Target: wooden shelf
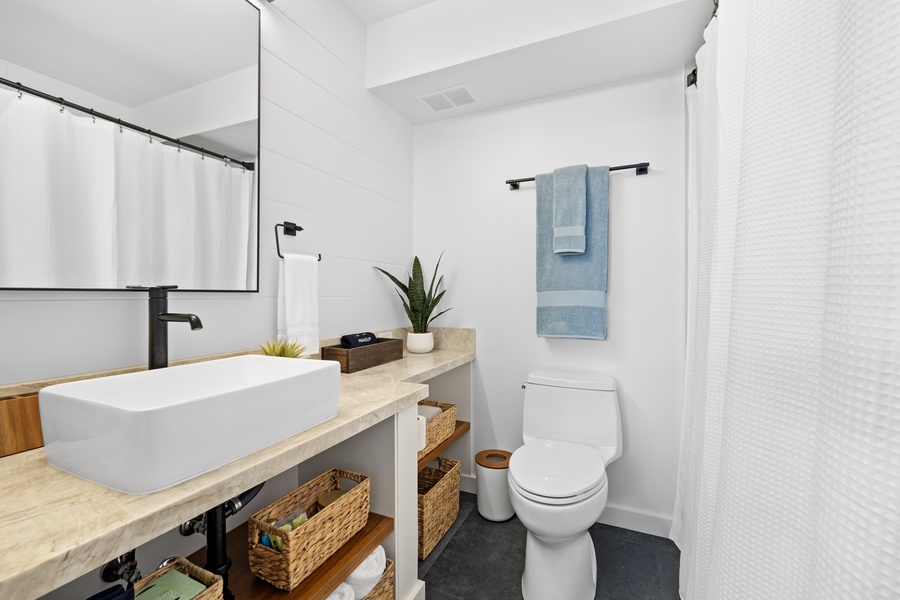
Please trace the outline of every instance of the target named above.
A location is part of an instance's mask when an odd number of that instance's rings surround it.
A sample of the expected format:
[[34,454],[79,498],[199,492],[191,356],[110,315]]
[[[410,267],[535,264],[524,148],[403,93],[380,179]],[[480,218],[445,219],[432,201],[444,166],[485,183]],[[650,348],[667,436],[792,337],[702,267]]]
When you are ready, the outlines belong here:
[[[365,558],[393,532],[393,519],[370,512],[366,525],[331,557],[290,592],[285,592],[254,576],[250,571],[248,553],[248,528],[246,523],[240,525],[227,534],[228,555],[233,562],[229,575],[229,587],[237,600],[325,600],[351,572],[359,566]],[[203,548],[187,558],[193,563],[202,567],[206,561],[206,549]]]
[[470,423],[463,421],[456,421],[456,427],[451,435],[434,449],[418,461],[418,472],[423,469],[451,446],[465,434],[470,428]]

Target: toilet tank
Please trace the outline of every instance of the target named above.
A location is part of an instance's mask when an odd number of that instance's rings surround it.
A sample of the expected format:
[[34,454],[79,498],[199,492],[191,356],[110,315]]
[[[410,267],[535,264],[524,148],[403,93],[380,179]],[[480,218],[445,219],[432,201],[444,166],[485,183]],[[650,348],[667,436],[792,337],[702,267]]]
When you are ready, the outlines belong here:
[[607,464],[621,455],[622,447],[622,431],[615,379],[595,372],[550,371],[543,370],[530,373],[526,381],[523,417],[523,438],[526,443],[536,439],[547,439],[579,443],[600,448]]

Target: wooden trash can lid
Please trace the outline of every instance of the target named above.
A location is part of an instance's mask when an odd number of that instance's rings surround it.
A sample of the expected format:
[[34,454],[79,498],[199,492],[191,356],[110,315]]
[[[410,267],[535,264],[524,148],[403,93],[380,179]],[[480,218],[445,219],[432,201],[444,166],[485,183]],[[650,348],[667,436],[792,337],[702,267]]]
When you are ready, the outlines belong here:
[[475,460],[478,465],[486,468],[495,469],[505,469],[509,468],[509,463],[512,453],[507,451],[496,449],[487,449],[476,454]]

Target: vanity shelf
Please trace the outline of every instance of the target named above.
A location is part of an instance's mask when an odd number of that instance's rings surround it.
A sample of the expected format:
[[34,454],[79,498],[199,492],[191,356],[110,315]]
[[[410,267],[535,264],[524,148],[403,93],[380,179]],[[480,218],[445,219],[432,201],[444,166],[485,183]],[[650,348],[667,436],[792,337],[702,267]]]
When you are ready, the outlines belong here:
[[418,472],[426,467],[464,435],[470,428],[470,422],[462,421],[457,420],[455,428],[452,434],[424,457],[418,461]]
[[[366,525],[297,587],[290,592],[281,591],[253,575],[249,569],[248,548],[248,528],[246,522],[240,525],[227,534],[228,554],[233,563],[229,573],[229,587],[238,600],[325,600],[330,594],[379,545],[393,532],[394,522],[392,518],[370,512]],[[203,565],[206,561],[206,549],[203,548],[187,558],[196,565]]]

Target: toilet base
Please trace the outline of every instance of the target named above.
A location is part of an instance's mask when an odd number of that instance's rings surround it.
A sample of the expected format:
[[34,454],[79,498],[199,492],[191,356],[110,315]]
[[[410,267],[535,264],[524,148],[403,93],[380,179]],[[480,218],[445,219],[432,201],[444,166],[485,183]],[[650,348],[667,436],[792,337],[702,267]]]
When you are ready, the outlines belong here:
[[522,579],[522,592],[525,600],[593,600],[596,594],[597,572],[596,552],[590,534],[586,531],[566,540],[553,540],[549,543],[528,531],[526,543],[525,567]]

